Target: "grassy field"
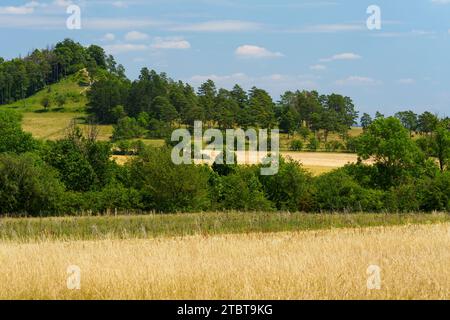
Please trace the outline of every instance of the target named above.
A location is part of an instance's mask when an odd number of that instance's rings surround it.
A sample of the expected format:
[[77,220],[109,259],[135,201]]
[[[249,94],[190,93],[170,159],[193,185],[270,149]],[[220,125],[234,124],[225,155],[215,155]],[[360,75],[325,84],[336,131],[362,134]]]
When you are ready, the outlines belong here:
[[[86,128],[85,119],[86,115],[84,113],[62,112],[46,112],[42,113],[28,112],[23,114],[22,126],[25,132],[29,132],[36,138],[50,140],[56,140],[64,137],[67,129],[72,121],[75,120],[82,129]],[[113,129],[112,125],[98,125],[97,127],[99,131],[98,139],[102,141],[109,141],[112,135]]]
[[[450,223],[429,225],[409,225],[394,227],[380,227],[361,229],[347,229],[259,234],[221,235],[199,235],[183,237],[146,239],[109,239],[93,241],[56,241],[46,240],[29,243],[10,241],[0,241],[0,261],[3,269],[0,275],[0,299],[450,299]],[[367,269],[372,265],[378,266],[380,270],[380,290],[369,290]],[[78,266],[80,271],[80,290],[68,290],[68,266]]]
[[[48,97],[51,99],[52,103],[50,110],[54,113],[61,112],[72,112],[81,113],[85,112],[87,102],[86,91],[86,87],[81,86],[76,82],[75,75],[64,79],[57,83],[51,85],[28,98],[6,105],[0,106],[0,110],[5,109],[12,109],[21,112],[41,112],[45,111],[41,103],[41,102],[44,97]],[[67,100],[63,107],[58,107],[54,101],[56,94],[67,95]]]
[[325,229],[361,228],[383,226],[393,226],[413,224],[423,224],[450,223],[450,214],[314,214],[267,212],[245,213],[233,212],[223,213],[174,214],[166,215],[157,214],[141,215],[65,217],[47,218],[0,218],[0,240],[21,242],[51,240],[62,240],[66,241],[141,238],[170,237],[197,235],[208,235],[282,232],[320,230]]

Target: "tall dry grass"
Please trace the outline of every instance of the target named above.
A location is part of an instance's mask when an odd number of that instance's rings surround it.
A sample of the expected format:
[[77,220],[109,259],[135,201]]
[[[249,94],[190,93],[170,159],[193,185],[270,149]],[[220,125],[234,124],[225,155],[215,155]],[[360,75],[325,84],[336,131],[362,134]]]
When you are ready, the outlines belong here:
[[[450,223],[436,225],[387,227],[265,234],[202,236],[145,240],[60,241],[46,241],[34,243],[20,243],[9,241],[0,243],[0,299],[15,299],[450,299]],[[68,290],[66,284],[68,265],[78,265],[81,269],[81,290]],[[381,269],[381,290],[367,290],[367,272],[368,265],[378,265]]]

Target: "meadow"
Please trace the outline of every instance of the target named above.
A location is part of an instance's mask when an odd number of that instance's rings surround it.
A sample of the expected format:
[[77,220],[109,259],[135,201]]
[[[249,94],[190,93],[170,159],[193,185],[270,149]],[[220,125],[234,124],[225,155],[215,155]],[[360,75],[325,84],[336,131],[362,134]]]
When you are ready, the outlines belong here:
[[[329,229],[310,231],[294,231],[273,233],[217,234],[198,234],[189,236],[161,237],[141,239],[130,237],[119,239],[113,235],[102,240],[92,240],[66,241],[46,239],[30,242],[15,240],[0,241],[0,259],[2,266],[0,277],[0,299],[338,299],[450,299],[450,272],[448,265],[450,258],[450,222],[446,222],[422,225],[412,224],[386,227]],[[80,268],[80,290],[69,290],[67,286],[67,267],[73,265]],[[372,265],[380,266],[380,290],[369,290],[367,268]]]

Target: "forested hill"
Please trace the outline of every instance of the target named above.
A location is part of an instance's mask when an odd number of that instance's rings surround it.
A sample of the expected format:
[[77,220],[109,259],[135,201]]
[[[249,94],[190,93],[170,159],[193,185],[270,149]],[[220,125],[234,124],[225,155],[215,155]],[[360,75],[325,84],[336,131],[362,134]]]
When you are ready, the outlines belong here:
[[56,83],[65,77],[75,74],[81,70],[85,69],[92,75],[98,78],[114,75],[118,77],[125,78],[125,71],[122,65],[118,65],[111,55],[106,55],[104,49],[98,46],[94,45],[87,47],[68,39],[58,43],[54,46],[39,50],[37,49],[23,58],[17,58],[7,61],[0,57],[0,104],[9,104],[21,99],[26,98],[36,93],[49,85]]
[[[131,126],[138,124],[146,130],[150,130],[161,136],[174,124],[182,124],[191,125],[194,120],[202,120],[210,126],[228,128],[233,126],[270,128],[278,126],[288,134],[303,129],[315,131],[323,130],[326,137],[329,132],[346,133],[349,128],[356,123],[358,115],[351,99],[337,94],[321,95],[317,92],[298,91],[285,93],[277,104],[265,90],[254,87],[248,93],[237,85],[231,90],[217,89],[214,82],[209,80],[202,84],[197,92],[188,84],[170,79],[166,74],[143,68],[139,78],[133,82],[126,78],[124,67],[116,62],[113,56],[107,55],[101,47],[94,45],[86,47],[67,38],[53,47],[41,50],[35,50],[24,58],[18,58],[8,61],[0,60],[0,104],[9,105],[39,93],[40,104],[47,109],[51,103],[60,105],[56,98],[45,98],[43,90],[63,79],[76,78],[79,83],[86,86],[89,110],[99,123],[110,124],[126,118]],[[64,99],[57,91],[52,96]],[[83,74],[90,75],[83,78]]]

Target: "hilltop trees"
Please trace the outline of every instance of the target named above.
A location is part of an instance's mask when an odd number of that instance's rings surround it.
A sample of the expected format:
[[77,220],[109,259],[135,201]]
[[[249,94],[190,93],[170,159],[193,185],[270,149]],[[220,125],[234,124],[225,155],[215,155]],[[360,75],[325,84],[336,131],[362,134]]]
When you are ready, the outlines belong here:
[[88,106],[90,111],[95,115],[97,121],[108,124],[117,122],[117,107],[125,105],[128,95],[128,83],[111,76],[112,77],[95,82],[92,87],[88,92],[88,96],[89,102]]
[[63,41],[58,43],[53,47],[41,50],[35,50],[24,58],[18,58],[7,61],[2,60],[0,63],[0,104],[12,103],[20,99],[26,98],[49,85],[57,82],[64,77],[77,73],[80,70],[86,68],[92,76],[106,72],[119,76],[124,76],[123,71],[123,66],[117,66],[112,56],[107,57],[104,51],[101,47],[93,45],[87,48],[84,47],[80,44],[69,39]]

